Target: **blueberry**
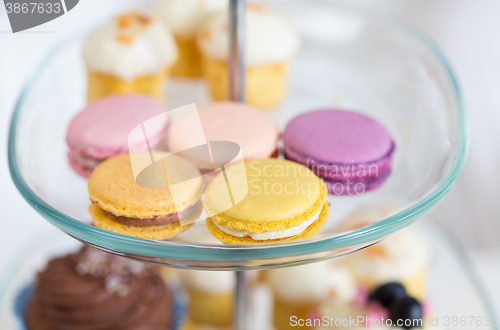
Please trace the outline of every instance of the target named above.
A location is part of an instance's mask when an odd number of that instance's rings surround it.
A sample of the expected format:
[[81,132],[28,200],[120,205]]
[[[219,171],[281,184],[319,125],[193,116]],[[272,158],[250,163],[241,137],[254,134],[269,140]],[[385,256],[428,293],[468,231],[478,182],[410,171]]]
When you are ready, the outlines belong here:
[[409,329],[423,324],[422,321],[423,313],[421,304],[416,299],[412,297],[407,296],[393,301],[390,307],[389,313],[394,325],[398,320],[402,320],[403,325],[401,326],[405,329]]
[[387,283],[379,287],[372,292],[368,300],[372,300],[380,302],[383,306],[389,308],[394,300],[408,296],[407,295],[406,290],[402,284],[395,282],[390,282],[392,283]]

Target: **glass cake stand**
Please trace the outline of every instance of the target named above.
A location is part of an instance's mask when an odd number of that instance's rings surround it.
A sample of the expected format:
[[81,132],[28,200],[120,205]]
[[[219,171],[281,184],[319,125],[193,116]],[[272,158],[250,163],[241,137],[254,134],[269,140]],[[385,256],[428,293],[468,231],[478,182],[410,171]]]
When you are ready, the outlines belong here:
[[[479,280],[473,267],[456,241],[444,230],[429,219],[424,219],[415,225],[425,239],[433,253],[428,272],[428,300],[434,312],[434,318],[438,318],[441,326],[445,326],[445,318],[455,316],[474,316],[484,319],[498,315],[484,289],[483,283]],[[25,287],[33,282],[36,272],[41,270],[49,259],[77,250],[80,245],[74,240],[54,228],[49,227],[33,236],[27,237],[22,249],[17,251],[11,258],[9,265],[0,276],[0,329],[25,330],[20,325],[19,309],[17,305],[19,294]],[[257,320],[254,329],[265,330],[272,330],[270,310],[272,303],[269,299],[269,289],[258,286],[254,296],[254,315]],[[456,328],[462,330],[496,330],[499,326],[469,325],[469,318],[466,325]],[[181,316],[178,321],[182,323]]]
[[[333,1],[277,0],[270,3],[290,18],[300,35],[302,44],[292,63],[288,95],[280,107],[269,111],[282,130],[292,117],[307,111],[328,107],[353,109],[370,115],[385,125],[395,139],[397,147],[393,162],[393,173],[386,183],[376,191],[354,196],[328,196],[331,207],[328,222],[316,238],[302,241],[231,246],[220,243],[205,243],[206,228],[203,221],[198,222],[184,234],[171,241],[157,241],[122,235],[93,227],[87,209],[89,201],[85,180],[73,173],[66,160],[67,148],[65,141],[66,128],[71,118],[86,104],[86,72],[82,56],[83,38],[96,26],[88,27],[71,35],[51,51],[31,74],[16,104],[9,133],[9,166],[14,183],[24,198],[48,221],[77,240],[109,252],[146,262],[180,268],[223,270],[246,270],[290,266],[322,260],[350,253],[374,243],[414,223],[441,201],[454,185],[463,167],[468,147],[468,119],[457,82],[445,58],[433,42],[419,31],[396,18],[337,5]],[[231,0],[231,20],[232,50],[230,63],[233,99],[243,99],[242,90],[235,87],[235,82],[243,81],[242,17],[244,2],[240,0]],[[191,103],[199,105],[210,102],[207,88],[202,80],[191,81],[170,79],[166,86],[167,108],[171,109]],[[346,232],[338,223],[353,211],[381,205],[391,210],[383,220]],[[245,290],[245,281],[239,281],[240,289]],[[238,273],[238,279],[243,279],[245,273]]]

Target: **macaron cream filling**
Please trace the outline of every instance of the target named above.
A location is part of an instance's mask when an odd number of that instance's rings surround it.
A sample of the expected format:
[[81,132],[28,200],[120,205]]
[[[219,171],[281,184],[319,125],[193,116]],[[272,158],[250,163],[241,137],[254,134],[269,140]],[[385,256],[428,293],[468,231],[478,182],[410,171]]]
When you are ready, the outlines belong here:
[[395,150],[395,145],[393,142],[388,151],[380,158],[369,162],[359,163],[354,162],[345,164],[329,162],[316,159],[301,153],[295,150],[291,147],[287,145],[284,146],[285,158],[307,166],[316,174],[325,179],[333,179],[342,180],[346,179],[361,180],[371,177],[376,177],[380,176],[387,171],[391,169],[392,155]]
[[[70,149],[68,156],[85,168],[92,170],[105,160],[110,157],[131,151],[137,152],[138,151],[143,151],[147,150],[147,145],[146,141],[141,141],[137,142],[133,141],[129,141],[129,146],[126,142],[119,146],[111,147],[109,146],[100,148],[97,144],[90,144],[84,147],[67,138],[67,143]],[[151,134],[148,137],[148,142],[150,146],[154,147],[159,144],[164,136],[161,132],[159,133]],[[156,130],[162,129],[161,127]],[[166,127],[166,124],[162,127]]]
[[319,232],[328,219],[329,207],[327,200],[327,188],[324,182],[306,167],[291,161],[270,158],[261,160],[246,161],[241,166],[234,165],[227,168],[225,173],[235,202],[230,201],[228,197],[228,186],[221,172],[206,189],[203,205],[207,215],[207,228],[216,238],[227,244],[246,244],[305,239],[315,237]]
[[110,158],[98,165],[92,173],[88,181],[89,196],[92,203],[89,207],[89,212],[96,227],[116,233],[150,239],[163,240],[176,236],[188,229],[201,213],[200,199],[204,188],[203,179],[200,173],[194,164],[178,156],[158,151],[152,151],[153,159],[159,160],[169,156],[167,171],[171,176],[181,181],[167,187],[152,188],[139,185],[134,174],[138,173],[151,164],[151,153],[143,152],[118,155]]
[[277,231],[268,232],[260,233],[250,233],[233,229],[228,228],[221,225],[214,221],[214,223],[219,229],[228,234],[237,237],[250,237],[255,240],[266,240],[284,238],[290,237],[298,235],[302,233],[311,225],[317,220],[318,220],[322,210],[321,208],[314,216],[309,219],[304,221],[298,226],[283,230]]
[[68,155],[68,157],[72,158],[72,159],[83,167],[91,170],[98,166],[104,159],[99,159],[79,153],[74,152],[70,151]]
[[165,215],[160,215],[149,218],[137,218],[122,216],[118,216],[109,211],[105,211],[106,214],[113,219],[118,221],[126,225],[137,227],[160,226],[169,225],[177,223],[180,223],[180,219],[196,218],[196,219],[200,216],[202,209],[201,201],[190,207],[180,212],[173,213]]
[[[162,104],[147,96],[136,94],[116,95],[101,98],[88,104],[85,108],[73,117],[67,129],[66,142],[69,148],[68,159],[70,166],[80,175],[86,178],[90,177],[92,171],[105,160],[116,155],[131,152],[144,151],[148,150],[148,143],[151,148],[156,148],[164,139],[169,121],[168,113]],[[135,128],[145,122],[148,122],[147,142],[143,134],[130,134]],[[153,117],[155,121],[148,121]]]

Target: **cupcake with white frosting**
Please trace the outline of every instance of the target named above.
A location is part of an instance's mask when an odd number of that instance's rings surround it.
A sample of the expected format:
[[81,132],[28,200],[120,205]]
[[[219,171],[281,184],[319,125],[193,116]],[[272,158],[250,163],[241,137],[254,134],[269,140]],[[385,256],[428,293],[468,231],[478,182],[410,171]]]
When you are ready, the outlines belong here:
[[228,10],[228,0],[158,0],[156,3],[156,12],[172,30],[179,50],[179,57],[172,69],[172,76],[191,78],[202,77],[201,57],[196,44],[196,35],[201,25],[214,13]]
[[377,206],[369,206],[358,209],[354,212],[351,213],[340,222],[335,228],[335,233],[341,233],[372,224],[376,222],[384,219],[389,217],[397,212],[396,208],[388,205],[380,204],[375,205]]
[[[246,10],[245,25],[246,40],[245,50],[246,78],[246,97],[249,104],[263,108],[270,108],[278,105],[285,96],[287,88],[287,79],[290,63],[299,46],[298,36],[287,19],[263,6],[259,5],[249,5]],[[228,68],[229,42],[229,21],[228,12],[213,15],[200,29],[197,36],[197,44],[202,56],[204,74],[207,78],[211,95],[216,100],[224,100],[228,98]]]
[[113,18],[88,36],[84,46],[83,53],[88,73],[88,101],[112,94],[133,93],[146,94],[161,100],[163,96],[163,84],[170,68],[175,63],[178,53],[174,38],[168,28],[159,20],[135,11]]
[[425,280],[429,262],[429,253],[425,243],[416,230],[411,228],[403,231],[376,244],[360,251],[351,254],[346,257],[346,261],[349,267],[358,281],[369,289],[372,289],[378,285],[390,282],[400,282],[411,296],[421,300],[425,293]]
[[[271,285],[274,296],[274,307],[273,320],[274,326],[277,330],[292,329],[297,328],[294,325],[295,320],[303,319],[304,320],[312,318],[320,305],[328,301],[334,301],[339,307],[348,306],[349,303],[354,300],[357,294],[357,287],[352,275],[342,262],[338,261],[326,261],[302,266],[270,270],[267,275],[267,279]],[[306,326],[301,328],[308,329],[312,328]]]
[[206,324],[216,326],[226,326],[230,324],[232,319],[233,297],[235,282],[235,277],[233,272],[225,271],[208,271],[186,270],[179,270],[179,278],[188,293],[189,299],[189,317],[195,324]]

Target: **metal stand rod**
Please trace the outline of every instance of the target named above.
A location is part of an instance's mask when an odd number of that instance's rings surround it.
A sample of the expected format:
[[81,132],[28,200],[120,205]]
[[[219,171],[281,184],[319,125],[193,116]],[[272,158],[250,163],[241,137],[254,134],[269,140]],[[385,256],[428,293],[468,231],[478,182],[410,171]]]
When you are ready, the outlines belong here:
[[229,99],[233,101],[245,102],[245,68],[244,64],[245,34],[245,0],[230,0],[229,13],[229,38],[228,71],[229,75],[228,80],[229,94]]
[[[228,71],[229,76],[228,79],[228,95],[230,100],[234,101],[245,102],[245,68],[244,63],[245,29],[245,0],[230,0],[229,7],[229,38]],[[249,273],[244,271],[235,271],[236,281],[236,285],[233,314],[233,330],[242,330],[251,329],[249,323],[251,319],[251,293]]]
[[252,321],[251,315],[252,313],[252,294],[251,289],[249,272],[245,271],[235,271],[236,279],[236,283],[235,298],[233,316],[233,330],[241,330],[252,329],[250,324]]

